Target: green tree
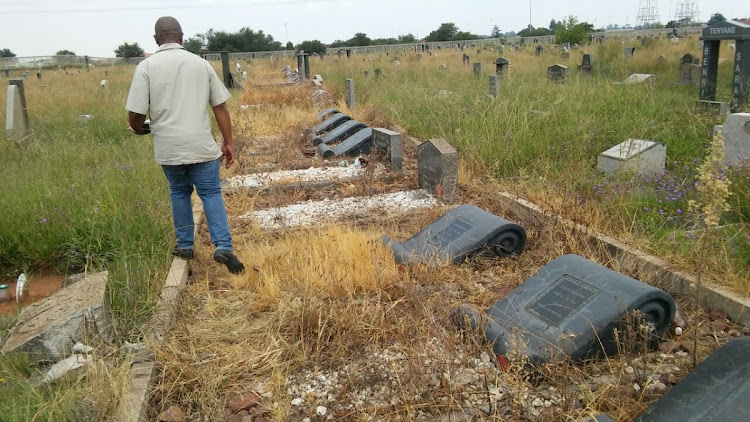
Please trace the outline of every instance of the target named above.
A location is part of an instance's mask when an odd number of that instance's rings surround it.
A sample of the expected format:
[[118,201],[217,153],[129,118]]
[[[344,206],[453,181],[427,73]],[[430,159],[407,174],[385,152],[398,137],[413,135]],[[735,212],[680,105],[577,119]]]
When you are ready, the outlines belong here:
[[70,55],[74,56],[77,54],[72,51],[65,49],[64,50],[60,50],[55,53],[56,56]]
[[366,46],[371,45],[372,41],[365,33],[356,33],[353,38],[352,38],[347,41],[347,45],[352,46]]
[[380,38],[376,39],[372,39],[371,45],[387,45],[398,44],[398,40],[395,38]]
[[678,26],[678,25],[677,21],[673,20],[671,20],[666,24],[665,28],[677,28]]
[[398,39],[398,43],[415,43],[418,41],[414,35],[410,33],[409,34],[403,35],[398,36],[397,41]]
[[494,25],[490,35],[490,38],[501,38],[502,34],[501,30],[500,29],[497,25]]
[[133,44],[126,43],[121,44],[115,51],[114,50],[116,57],[126,58],[141,57],[144,55],[144,50],[139,46],[137,42]]
[[530,25],[528,27],[518,32],[516,35],[521,37],[538,36],[548,36],[554,33],[547,28],[536,28]]
[[568,16],[568,17],[560,21],[556,27],[555,34],[557,44],[569,43],[573,44],[582,42],[586,38],[587,34],[593,31],[593,25],[586,22],[578,22],[577,17],[573,16]]
[[557,27],[563,24],[563,21],[557,21],[553,18],[554,19],[551,19],[549,26],[550,31],[555,32],[555,31]]
[[448,41],[452,39],[455,35],[459,33],[459,30],[455,23],[449,23],[442,23],[437,30],[431,32],[425,39],[429,42],[433,42]]
[[210,51],[248,52],[259,51],[274,51],[282,49],[282,44],[274,40],[272,36],[266,34],[261,30],[255,31],[245,26],[235,33],[223,31],[215,31],[211,29],[203,35]]
[[0,49],[0,58],[7,58],[16,57],[16,54],[15,54],[10,50],[6,48],[4,49]]
[[343,47],[347,46],[347,42],[343,40],[335,40],[334,42],[330,44],[331,49],[332,48],[336,48]]
[[294,48],[294,46],[292,42],[290,41],[288,41],[285,46],[285,50],[293,50]]
[[202,46],[203,44],[201,40],[195,37],[193,37],[183,42],[183,46],[186,50],[191,52],[195,54],[199,54]]
[[460,31],[454,35],[450,40],[451,41],[471,40],[480,39],[481,37],[482,36],[465,31]]
[[296,46],[297,51],[301,50],[307,53],[316,53],[322,55],[326,54],[326,47],[321,41],[317,40],[308,40],[310,41],[305,41]]
[[720,13],[714,13],[710,18],[706,24],[710,26],[715,24],[721,22],[727,21],[727,19]]

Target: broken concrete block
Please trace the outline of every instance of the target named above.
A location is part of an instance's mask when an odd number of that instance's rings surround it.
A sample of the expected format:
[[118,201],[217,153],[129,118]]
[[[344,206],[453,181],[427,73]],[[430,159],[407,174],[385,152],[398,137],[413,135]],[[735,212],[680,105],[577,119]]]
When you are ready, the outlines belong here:
[[70,354],[75,343],[79,341],[86,342],[86,338],[95,335],[107,341],[111,338],[111,317],[106,287],[108,276],[107,271],[89,275],[81,280],[24,309],[21,313],[17,322],[12,328],[2,349],[2,353],[28,353],[31,361],[60,361]]

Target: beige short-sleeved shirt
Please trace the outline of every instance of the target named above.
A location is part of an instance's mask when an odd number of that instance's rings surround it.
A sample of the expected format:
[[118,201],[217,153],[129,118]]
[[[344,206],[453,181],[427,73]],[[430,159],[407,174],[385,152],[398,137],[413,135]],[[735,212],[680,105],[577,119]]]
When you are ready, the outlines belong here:
[[153,135],[156,161],[164,165],[175,165],[201,163],[219,158],[223,153],[212,135],[207,105],[216,106],[225,102],[232,96],[207,61],[185,50],[180,44],[170,43],[161,45],[155,54],[143,61],[137,66],[130,89],[126,105],[127,110],[138,114],[149,115],[151,120],[150,127]]

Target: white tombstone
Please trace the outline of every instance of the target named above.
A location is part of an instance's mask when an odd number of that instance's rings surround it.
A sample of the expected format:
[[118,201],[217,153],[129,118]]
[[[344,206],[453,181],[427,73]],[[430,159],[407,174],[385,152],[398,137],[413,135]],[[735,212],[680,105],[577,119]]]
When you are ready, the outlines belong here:
[[722,132],[724,137],[725,151],[725,161],[731,164],[735,164],[744,159],[750,159],[750,113],[735,113],[729,115],[722,127]]
[[6,105],[6,133],[8,137],[17,136],[23,136],[28,130],[24,114],[20,92],[17,85],[9,85],[7,90]]
[[645,84],[651,86],[656,86],[656,76],[652,74],[641,74],[637,73],[629,76],[624,82],[626,84]]
[[245,71],[243,71],[242,74],[243,81],[247,81],[247,72]]
[[108,86],[108,80],[104,79],[102,81],[101,79],[100,86],[103,88],[107,88]]
[[648,140],[634,139],[630,139],[618,145],[611,148],[599,155],[597,162],[597,169],[602,172],[607,173],[614,173],[619,171],[650,172],[659,172],[664,169],[666,157],[666,145],[662,143]]

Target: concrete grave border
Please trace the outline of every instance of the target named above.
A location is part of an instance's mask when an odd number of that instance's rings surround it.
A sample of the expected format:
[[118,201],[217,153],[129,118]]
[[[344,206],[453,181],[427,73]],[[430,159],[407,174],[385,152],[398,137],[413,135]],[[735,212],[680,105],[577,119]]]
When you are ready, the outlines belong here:
[[[659,258],[636,249],[614,238],[597,232],[587,227],[546,211],[531,203],[506,192],[500,192],[497,200],[507,209],[523,217],[547,224],[562,224],[578,234],[583,234],[592,245],[603,248],[619,268],[612,268],[618,271],[627,271],[632,273],[634,278],[664,290],[675,296],[693,296],[697,287],[697,278],[693,275],[671,269],[669,263]],[[703,283],[700,288],[701,306],[726,312],[733,322],[750,327],[750,299],[741,297],[728,289],[708,283]]]
[[[189,270],[189,262],[180,258],[174,258],[169,272],[160,293],[159,299],[154,308],[152,316],[145,328],[144,339],[147,346],[133,355],[131,370],[127,389],[120,398],[118,406],[111,421],[120,422],[139,422],[148,421],[148,413],[151,393],[154,387],[155,380],[159,372],[159,366],[152,351],[147,347],[150,345],[161,345],[174,322],[174,311],[182,291],[187,285]],[[193,204],[193,215],[196,234],[201,223],[203,211],[201,202],[196,200]]]

